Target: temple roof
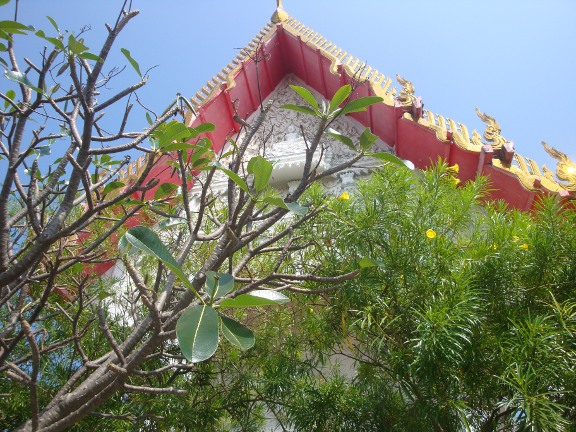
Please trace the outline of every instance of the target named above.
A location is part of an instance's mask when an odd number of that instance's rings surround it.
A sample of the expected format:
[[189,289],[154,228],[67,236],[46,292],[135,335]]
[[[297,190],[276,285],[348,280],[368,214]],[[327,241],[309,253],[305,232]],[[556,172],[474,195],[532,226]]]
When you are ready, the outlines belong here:
[[466,126],[425,109],[422,98],[416,96],[412,82],[396,75],[399,89],[394,86],[392,78],[381,73],[340,48],[287,13],[283,7],[279,0],[269,23],[241,50],[238,55],[190,99],[196,110],[188,116],[189,123],[194,124],[209,121],[217,125],[210,137],[217,148],[223,147],[227,137],[237,133],[240,127],[234,120],[233,101],[237,113],[245,118],[257,110],[262,100],[266,99],[286,75],[294,74],[308,86],[328,99],[342,85],[353,82],[362,84],[356,88],[356,97],[375,95],[383,97],[383,102],[371,107],[365,112],[352,114],[353,118],[371,129],[402,158],[411,160],[418,168],[426,168],[441,158],[451,165],[458,164],[460,168],[459,176],[464,182],[482,174],[490,178],[492,190],[491,198],[505,200],[514,208],[530,211],[540,194],[557,194],[565,198],[574,198],[576,194],[576,168],[566,155],[543,143],[547,152],[558,161],[556,175],[549,169],[516,153],[512,143],[502,136],[498,121],[488,114],[477,109],[478,116],[486,124],[484,132],[470,131]]

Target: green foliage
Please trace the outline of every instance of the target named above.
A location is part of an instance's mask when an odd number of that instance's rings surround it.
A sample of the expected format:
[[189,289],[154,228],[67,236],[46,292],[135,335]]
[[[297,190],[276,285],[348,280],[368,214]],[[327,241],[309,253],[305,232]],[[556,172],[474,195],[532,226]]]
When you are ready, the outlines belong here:
[[[537,211],[531,215],[509,210],[499,203],[481,203],[487,186],[482,178],[457,187],[452,168],[441,163],[420,175],[388,166],[360,185],[349,201],[332,200],[331,211],[317,220],[308,235],[327,241],[332,250],[324,252],[324,269],[342,268],[343,263],[356,261],[361,270],[360,278],[345,283],[341,292],[332,296],[328,310],[319,314],[323,331],[331,331],[359,363],[360,374],[353,385],[368,386],[386,386],[401,399],[389,398],[389,392],[374,396],[397,410],[390,420],[393,425],[410,417],[426,424],[426,430],[531,430],[551,431],[572,430],[576,421],[574,397],[576,342],[573,324],[576,283],[573,258],[576,254],[575,211],[561,206],[552,198],[543,198]],[[324,352],[329,347],[318,345]]]

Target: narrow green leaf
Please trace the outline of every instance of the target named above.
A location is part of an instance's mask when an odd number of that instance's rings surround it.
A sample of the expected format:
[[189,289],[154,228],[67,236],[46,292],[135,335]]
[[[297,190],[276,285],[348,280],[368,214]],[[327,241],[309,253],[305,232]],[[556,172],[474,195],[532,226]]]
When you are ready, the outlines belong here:
[[272,163],[271,163],[262,156],[258,155],[259,156],[252,157],[248,163],[247,168],[248,173],[254,175],[254,187],[258,193],[262,191],[267,187],[272,173],[273,167]]
[[219,273],[212,271],[206,271],[206,291],[210,296],[214,300],[222,297],[230,292],[234,289],[234,278],[232,275],[225,273]]
[[0,6],[3,6],[9,3],[11,1],[9,0],[0,0]]
[[330,113],[340,106],[349,96],[352,90],[351,85],[347,84],[338,89],[334,95],[330,103],[329,109]]
[[249,194],[249,190],[245,182],[239,175],[232,171],[226,168],[220,163],[218,161],[214,161],[212,164],[215,166],[225,174],[244,191]]
[[148,123],[150,125],[154,124],[153,123],[153,121],[149,113],[147,111],[145,115]]
[[291,104],[286,104],[281,106],[282,109],[287,109],[315,116],[317,116],[317,112],[313,110],[313,109],[309,107]]
[[173,272],[188,289],[194,291],[194,287],[186,276],[178,263],[167,249],[159,238],[154,232],[147,228],[142,226],[137,226],[129,229],[120,240],[119,245],[119,249],[126,254],[132,246],[140,251],[161,261]]
[[135,61],[132,57],[129,50],[122,48],[121,51],[127,59],[139,76],[142,78],[142,75],[139,66],[138,62]]
[[112,191],[115,190],[125,187],[125,183],[124,183],[120,181],[114,181],[109,183],[105,186],[105,187],[102,193],[104,194],[102,195],[106,195]]
[[154,197],[155,200],[159,200],[171,194],[176,190],[177,190],[179,186],[175,184],[171,183],[161,183],[163,184],[159,185],[155,192]]
[[341,134],[335,130],[331,129],[324,132],[328,135],[334,138],[353,150],[356,151],[356,147],[355,147],[353,142],[350,138],[346,136]]
[[4,70],[4,74],[6,78],[12,81],[17,82],[41,94],[44,93],[39,88],[35,87],[27,77],[25,73],[8,70]]
[[366,107],[374,104],[383,101],[383,98],[375,96],[370,96],[361,98],[352,101],[345,105],[340,112],[340,115],[343,115],[356,112],[365,111]]
[[221,315],[222,329],[222,333],[227,340],[234,345],[242,350],[246,350],[252,347],[255,343],[255,339],[253,331],[235,320]]
[[312,93],[307,89],[303,87],[294,85],[290,85],[291,88],[303,99],[311,105],[314,110],[314,111],[318,111],[319,108],[316,100]]
[[198,305],[187,308],[177,321],[176,329],[176,333],[179,345],[183,355],[190,361],[194,363],[200,362],[209,359],[215,352],[219,343],[218,320],[218,316],[215,310],[211,307],[207,305]]

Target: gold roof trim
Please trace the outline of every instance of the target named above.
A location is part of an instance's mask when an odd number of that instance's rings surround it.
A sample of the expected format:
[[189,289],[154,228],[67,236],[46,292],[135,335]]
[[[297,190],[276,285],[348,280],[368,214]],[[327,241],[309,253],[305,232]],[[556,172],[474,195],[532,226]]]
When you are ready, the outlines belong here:
[[306,44],[314,48],[318,49],[320,53],[331,61],[330,72],[335,75],[339,75],[338,66],[341,65],[346,74],[359,80],[369,82],[375,95],[382,97],[387,105],[394,106],[394,96],[396,92],[395,88],[391,89],[392,79],[384,75],[357,58],[349,54],[294,18],[290,17],[282,23],[284,30],[296,37],[300,37]]
[[242,62],[248,58],[257,50],[259,46],[270,38],[276,29],[275,25],[270,22],[243,48],[240,50],[238,55],[210,80],[195,95],[190,98],[191,103],[195,108],[206,103],[215,95],[222,85],[226,84],[228,89],[234,88],[235,84],[234,76],[238,70],[242,67]]

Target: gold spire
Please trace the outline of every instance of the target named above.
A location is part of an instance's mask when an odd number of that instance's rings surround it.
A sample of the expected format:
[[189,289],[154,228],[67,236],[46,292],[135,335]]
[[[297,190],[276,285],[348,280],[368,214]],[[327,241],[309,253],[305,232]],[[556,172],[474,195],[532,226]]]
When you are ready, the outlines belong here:
[[284,9],[282,4],[282,0],[277,0],[277,8],[273,15],[272,14],[271,21],[274,23],[279,23],[287,20],[289,16],[287,12]]

